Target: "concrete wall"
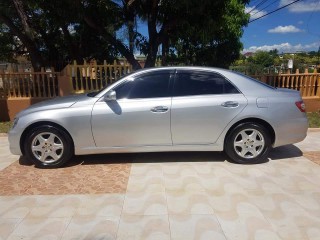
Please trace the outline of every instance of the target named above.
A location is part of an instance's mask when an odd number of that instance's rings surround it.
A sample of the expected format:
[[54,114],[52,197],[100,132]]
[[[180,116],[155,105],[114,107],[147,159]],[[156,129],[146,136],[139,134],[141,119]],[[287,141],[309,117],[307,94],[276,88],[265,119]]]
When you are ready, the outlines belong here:
[[306,111],[309,112],[320,112],[320,98],[314,97],[312,98],[303,98],[304,101],[306,106]]
[[33,104],[46,100],[50,99],[48,98],[13,98],[11,99],[0,99],[0,121],[8,121],[13,120],[15,116],[17,113]]

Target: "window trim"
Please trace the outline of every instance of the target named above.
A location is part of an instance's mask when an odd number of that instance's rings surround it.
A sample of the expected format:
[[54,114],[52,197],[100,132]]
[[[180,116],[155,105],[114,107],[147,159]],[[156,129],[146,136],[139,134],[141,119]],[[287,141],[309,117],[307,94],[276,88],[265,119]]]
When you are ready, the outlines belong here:
[[168,70],[163,70],[148,72],[139,73],[131,78],[133,78],[133,80],[129,80],[129,78],[124,81],[121,83],[115,86],[111,89],[109,90],[113,90],[116,91],[116,88],[121,86],[131,81],[135,81],[138,78],[142,76],[154,75],[161,74],[169,74],[168,92],[168,96],[162,97],[157,97],[139,98],[125,98],[117,99],[117,101],[124,100],[136,100],[151,99],[155,99],[162,98],[160,99],[167,98],[172,98],[173,90],[173,84],[176,72],[176,69],[172,69]]
[[[239,94],[243,94],[235,84],[223,75],[218,72],[206,70],[198,70],[182,69],[178,69],[180,70],[176,70],[172,87],[172,91],[171,96],[176,98],[177,97],[183,97],[202,96],[217,96],[226,95]],[[231,93],[209,94],[205,94],[189,95],[175,96],[174,93],[174,88],[176,84],[176,81],[178,81],[178,75],[181,73],[189,73],[187,72],[204,73],[215,74],[219,76],[231,84],[238,92],[236,93]]]

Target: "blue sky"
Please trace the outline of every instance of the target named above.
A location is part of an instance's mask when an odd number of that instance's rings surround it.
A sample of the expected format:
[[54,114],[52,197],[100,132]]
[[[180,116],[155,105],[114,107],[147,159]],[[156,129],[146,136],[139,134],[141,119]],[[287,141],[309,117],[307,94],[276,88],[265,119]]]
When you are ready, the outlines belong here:
[[[244,28],[244,33],[241,39],[244,46],[243,52],[254,52],[258,50],[263,50],[268,51],[276,48],[281,52],[313,51],[312,50],[317,51],[320,45],[320,0],[302,0],[294,4],[260,19],[248,24],[248,26]],[[246,12],[251,11],[251,20],[263,15],[281,6],[285,5],[294,1],[295,0],[266,0],[265,3],[263,0],[252,0],[246,8]],[[260,12],[256,10],[250,11],[256,6],[263,1],[264,3],[257,7],[256,9],[260,10],[270,4],[270,6]]]

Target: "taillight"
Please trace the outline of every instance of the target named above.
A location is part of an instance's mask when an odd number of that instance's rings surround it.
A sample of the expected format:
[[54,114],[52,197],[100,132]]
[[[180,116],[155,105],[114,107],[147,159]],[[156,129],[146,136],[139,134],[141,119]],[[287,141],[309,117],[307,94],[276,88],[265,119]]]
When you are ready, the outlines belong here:
[[305,112],[305,105],[303,101],[299,101],[294,103],[296,104],[296,105],[301,112]]

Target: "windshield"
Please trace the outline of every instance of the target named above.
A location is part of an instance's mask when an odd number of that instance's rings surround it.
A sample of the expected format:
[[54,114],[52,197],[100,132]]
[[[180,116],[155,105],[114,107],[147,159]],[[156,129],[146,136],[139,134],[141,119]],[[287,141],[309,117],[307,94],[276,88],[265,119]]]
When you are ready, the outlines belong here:
[[100,90],[98,91],[91,92],[86,95],[89,97],[94,97],[96,96],[107,88],[114,84],[120,80],[133,74],[137,72],[135,71],[133,72],[122,75],[120,79],[119,79],[115,82],[111,84],[107,85]]

